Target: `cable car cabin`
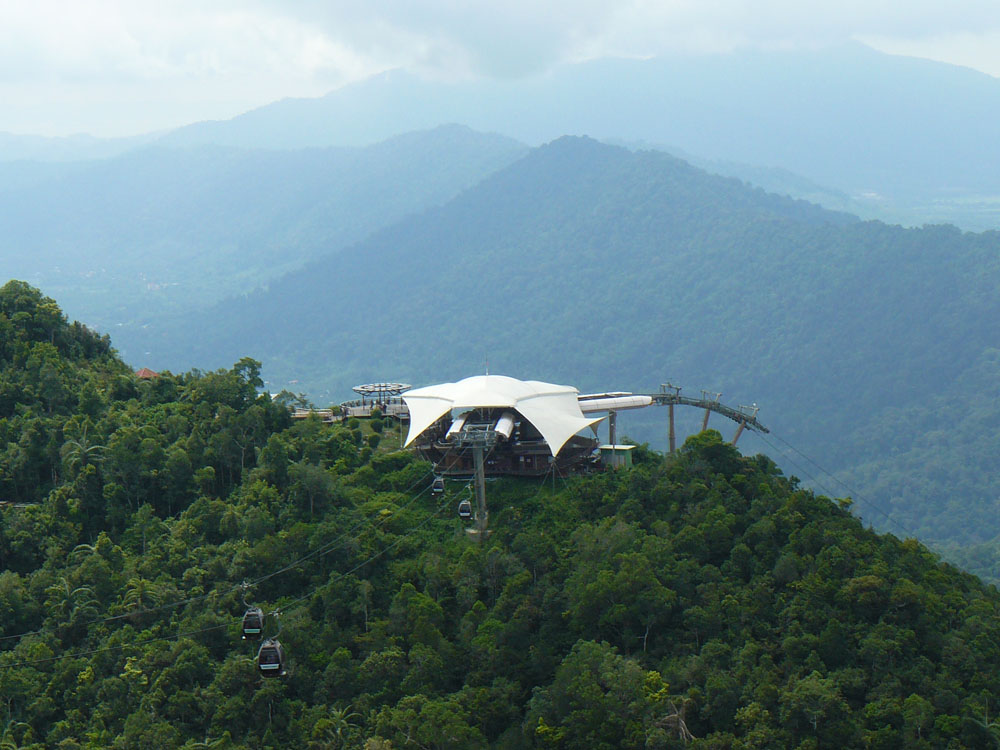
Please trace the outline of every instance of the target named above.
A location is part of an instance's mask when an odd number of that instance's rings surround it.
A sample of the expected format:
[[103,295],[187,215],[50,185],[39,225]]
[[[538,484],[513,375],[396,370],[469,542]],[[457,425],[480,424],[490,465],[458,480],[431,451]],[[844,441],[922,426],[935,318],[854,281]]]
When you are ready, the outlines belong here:
[[252,607],[247,609],[243,617],[242,626],[242,640],[256,640],[261,637],[264,625],[264,613],[260,607]]
[[266,677],[281,676],[286,674],[286,668],[285,656],[283,648],[278,640],[269,638],[263,642],[258,652],[257,660],[258,668],[262,676]]
[[461,519],[466,520],[470,519],[472,516],[472,509],[471,502],[467,499],[460,501],[458,507],[458,514]]
[[445,490],[445,483],[443,477],[438,476],[433,479],[431,488],[432,494],[437,495],[442,494]]

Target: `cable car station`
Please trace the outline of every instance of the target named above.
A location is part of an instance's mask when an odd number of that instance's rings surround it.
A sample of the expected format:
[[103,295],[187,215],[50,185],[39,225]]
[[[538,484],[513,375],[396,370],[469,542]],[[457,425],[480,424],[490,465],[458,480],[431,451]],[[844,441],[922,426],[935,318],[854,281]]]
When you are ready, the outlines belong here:
[[[704,408],[703,429],[707,428],[709,414],[714,411],[738,423],[734,444],[745,429],[769,432],[757,419],[757,406],[734,409],[718,402],[721,395],[704,392],[701,400],[680,396],[681,388],[667,383],[656,393],[612,392],[580,395],[575,387],[535,381],[521,381],[506,376],[484,375],[398,393],[398,397],[405,407],[398,415],[410,423],[405,443],[435,465],[434,494],[443,492],[443,477],[474,479],[476,508],[465,498],[457,509],[462,519],[475,521],[468,533],[482,537],[487,533],[485,476],[511,475],[541,477],[553,472],[558,475],[631,466],[634,446],[616,444],[616,415],[620,411],[659,405],[668,406],[670,451],[675,451],[674,407],[681,404]],[[597,424],[608,422],[608,443],[601,445],[597,435]]]
[[[439,476],[468,477],[477,474],[477,451],[482,453],[484,475],[544,476],[553,471],[561,475],[631,464],[628,447],[617,445],[616,425],[618,412],[658,405],[668,408],[670,452],[675,451],[674,406],[685,405],[704,409],[702,429],[707,429],[709,414],[714,411],[737,423],[734,445],[746,428],[767,434],[768,430],[757,419],[758,406],[731,408],[720,403],[721,394],[702,393],[701,399],[682,396],[680,387],[667,383],[656,393],[611,392],[581,395],[574,387],[534,381],[522,381],[499,375],[485,375],[404,392],[399,397],[405,408],[399,417],[410,422],[405,444],[433,463]],[[597,424],[607,421],[608,442],[601,445],[597,435]]]

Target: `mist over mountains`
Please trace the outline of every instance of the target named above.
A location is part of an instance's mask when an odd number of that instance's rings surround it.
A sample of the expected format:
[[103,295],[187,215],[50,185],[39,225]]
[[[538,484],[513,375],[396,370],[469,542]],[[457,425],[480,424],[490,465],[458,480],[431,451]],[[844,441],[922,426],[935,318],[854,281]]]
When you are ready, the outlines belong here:
[[0,262],[10,277],[24,278],[58,296],[68,313],[102,329],[112,331],[150,314],[201,308],[227,296],[248,292],[316,257],[358,241],[382,225],[445,200],[524,153],[525,147],[505,137],[482,135],[454,125],[423,133],[404,135],[367,148],[333,148],[286,151],[209,146],[174,149],[151,147],[103,160],[6,168],[0,178]]
[[[571,134],[649,145],[736,167],[735,176],[756,181],[762,168],[784,170],[824,188],[826,194],[840,190],[853,202],[842,206],[870,217],[916,225],[945,220],[973,230],[996,227],[1000,179],[993,168],[1000,156],[992,125],[1000,115],[1000,81],[968,68],[880,53],[857,43],[814,51],[745,52],[723,55],[675,55],[643,60],[606,59],[556,66],[547,73],[519,79],[436,82],[393,70],[312,99],[285,99],[225,121],[200,122],[158,136],[155,142],[165,147],[219,145],[247,148],[290,149],[369,145],[402,133],[458,122],[479,131],[500,133],[532,146]],[[88,142],[76,139],[80,154],[89,155],[115,148],[131,149],[143,141]],[[52,141],[50,158],[66,158],[74,143],[59,138]],[[796,195],[796,180],[756,183]],[[26,142],[21,158],[38,158],[44,151],[36,139]],[[0,140],[0,154],[14,159],[16,149]]]

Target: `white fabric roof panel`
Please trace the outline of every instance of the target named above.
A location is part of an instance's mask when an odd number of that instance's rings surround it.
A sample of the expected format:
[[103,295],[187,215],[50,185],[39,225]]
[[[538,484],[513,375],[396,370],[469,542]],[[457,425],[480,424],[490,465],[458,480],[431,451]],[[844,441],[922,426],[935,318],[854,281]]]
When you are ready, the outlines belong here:
[[410,412],[410,424],[406,445],[410,443],[439,419],[453,409],[500,408],[514,408],[539,431],[555,457],[572,435],[604,419],[585,417],[579,406],[577,388],[536,381],[523,381],[500,375],[472,376],[455,383],[447,383],[411,390],[401,395]]

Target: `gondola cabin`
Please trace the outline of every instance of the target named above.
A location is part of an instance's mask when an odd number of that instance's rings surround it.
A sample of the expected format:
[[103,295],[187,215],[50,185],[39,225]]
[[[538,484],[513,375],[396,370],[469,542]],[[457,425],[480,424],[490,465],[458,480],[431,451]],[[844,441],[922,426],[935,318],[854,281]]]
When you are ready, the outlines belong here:
[[258,607],[252,607],[247,609],[243,617],[242,626],[242,638],[245,640],[256,640],[261,637],[264,625],[264,615],[262,609]]
[[258,668],[262,676],[266,677],[281,676],[286,675],[286,667],[285,656],[283,648],[278,640],[269,638],[263,642],[258,652],[257,660]]
[[433,495],[439,495],[445,492],[445,483],[443,477],[437,476],[439,477],[435,477],[432,483],[431,490]]
[[471,519],[472,515],[472,509],[471,502],[467,499],[463,499],[458,506],[458,514],[461,519],[466,520]]

